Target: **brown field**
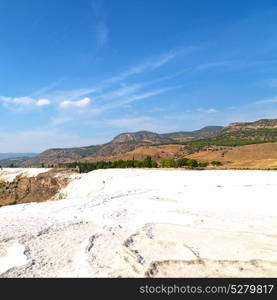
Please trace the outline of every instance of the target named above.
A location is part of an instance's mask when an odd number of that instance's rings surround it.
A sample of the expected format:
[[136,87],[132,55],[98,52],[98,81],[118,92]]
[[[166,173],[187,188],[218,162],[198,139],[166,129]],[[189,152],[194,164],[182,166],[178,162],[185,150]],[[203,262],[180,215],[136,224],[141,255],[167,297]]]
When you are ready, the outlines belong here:
[[145,158],[147,156],[151,156],[153,160],[159,161],[162,159],[169,159],[174,158],[183,157],[187,155],[187,153],[184,146],[182,145],[177,145],[171,144],[173,145],[150,146],[145,146],[139,147],[131,151],[123,153],[119,153],[114,155],[107,156],[87,157],[81,160],[84,161],[108,161],[121,160],[119,159],[126,160],[130,160],[134,158],[136,160],[141,160]]
[[227,147],[223,150],[213,151],[204,151],[192,154],[187,157],[196,159],[200,161],[214,161],[212,160],[221,161],[224,165],[224,167],[233,168],[253,168],[257,169],[262,168],[277,168],[277,143],[267,143],[263,144],[248,145],[237,147]]

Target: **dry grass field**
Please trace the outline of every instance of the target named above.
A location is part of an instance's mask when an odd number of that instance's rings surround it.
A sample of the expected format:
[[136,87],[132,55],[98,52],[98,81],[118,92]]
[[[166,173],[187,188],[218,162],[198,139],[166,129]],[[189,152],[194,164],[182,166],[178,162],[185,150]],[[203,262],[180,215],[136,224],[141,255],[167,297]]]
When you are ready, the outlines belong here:
[[235,147],[224,148],[224,150],[220,150],[211,152],[207,151],[198,152],[188,156],[188,157],[196,159],[202,161],[211,161],[215,160],[220,161],[225,165],[222,167],[235,168],[251,168],[255,169],[272,168],[277,168],[277,143],[266,143],[264,144],[260,144],[250,145]]

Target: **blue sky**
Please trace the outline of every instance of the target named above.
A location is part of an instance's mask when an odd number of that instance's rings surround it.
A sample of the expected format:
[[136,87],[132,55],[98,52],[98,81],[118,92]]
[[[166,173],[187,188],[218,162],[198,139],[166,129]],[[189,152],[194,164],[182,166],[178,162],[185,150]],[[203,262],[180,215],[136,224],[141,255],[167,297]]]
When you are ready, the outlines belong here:
[[277,0],[240,0],[236,1],[218,0],[131,0],[25,0],[0,0],[0,152],[39,152],[49,148],[91,145],[106,142],[121,132],[148,130],[161,133],[197,129],[207,125],[225,125],[231,122],[256,120],[262,118],[277,118]]

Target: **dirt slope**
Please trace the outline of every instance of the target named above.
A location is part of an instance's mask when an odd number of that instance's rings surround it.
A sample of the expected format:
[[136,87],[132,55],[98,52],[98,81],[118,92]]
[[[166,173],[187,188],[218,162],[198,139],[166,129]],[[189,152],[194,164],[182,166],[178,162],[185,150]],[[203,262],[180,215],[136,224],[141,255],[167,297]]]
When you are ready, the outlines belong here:
[[[16,176],[10,180],[5,180],[5,176],[1,176],[4,172],[0,172],[0,207],[2,206],[9,205],[34,202],[43,202],[51,199],[63,188],[70,182],[70,176],[67,172],[51,170],[50,171],[46,171],[39,174],[35,176],[27,176],[23,173]],[[10,169],[10,172],[13,172],[13,169]]]

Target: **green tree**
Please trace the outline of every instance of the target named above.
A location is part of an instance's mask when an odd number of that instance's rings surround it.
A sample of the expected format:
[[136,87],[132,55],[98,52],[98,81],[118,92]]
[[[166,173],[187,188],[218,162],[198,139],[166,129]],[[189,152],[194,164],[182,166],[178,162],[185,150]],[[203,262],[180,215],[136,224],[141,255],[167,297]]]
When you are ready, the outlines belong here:
[[188,159],[187,164],[188,166],[192,168],[197,167],[198,167],[198,164],[197,160],[193,159]]
[[198,165],[200,167],[207,167],[209,164],[209,162],[199,162]]
[[176,166],[179,167],[187,166],[188,164],[189,159],[187,158],[179,158],[176,163]]
[[152,165],[152,160],[151,156],[147,156],[143,161],[143,166],[146,168],[152,168],[153,164]]
[[177,167],[177,164],[175,160],[173,159],[163,159],[162,161],[161,159],[160,165],[161,167],[166,168],[173,168]]

